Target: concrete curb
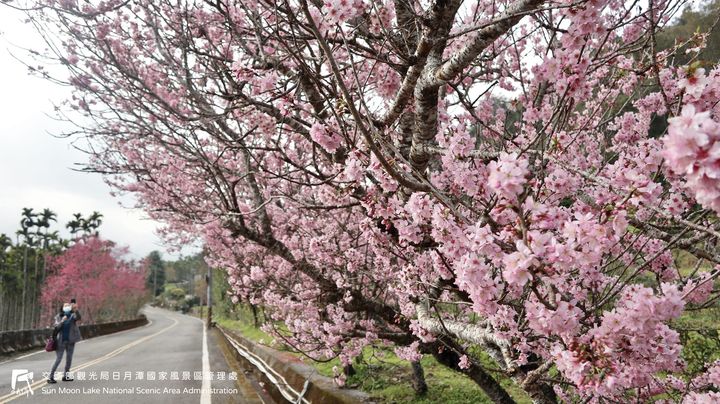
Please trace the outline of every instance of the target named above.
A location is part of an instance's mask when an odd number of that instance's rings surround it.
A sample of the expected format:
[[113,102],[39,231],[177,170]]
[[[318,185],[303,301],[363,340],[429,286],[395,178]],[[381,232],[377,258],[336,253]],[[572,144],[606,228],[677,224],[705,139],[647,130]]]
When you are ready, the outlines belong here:
[[209,333],[214,337],[213,341],[219,348],[230,370],[237,372],[238,376],[236,383],[237,388],[238,388],[244,404],[264,404],[273,403],[274,399],[268,395],[264,388],[260,386],[253,374],[242,366],[237,359],[237,352],[224,335],[217,327],[213,327]]
[[[44,347],[47,339],[52,333],[52,328],[24,330],[0,332],[0,355],[7,355],[40,347]],[[83,339],[109,334],[141,326],[147,324],[148,320],[144,314],[141,314],[135,319],[117,322],[113,322],[94,324],[84,324],[79,326],[80,331]]]
[[[241,350],[236,347],[232,350],[241,366],[252,373],[254,377],[263,382],[266,392],[278,403],[291,401],[280,391],[283,389],[293,391],[302,396],[300,400],[293,396],[293,402],[314,403],[334,403],[343,404],[372,403],[370,396],[358,390],[342,389],[336,386],[332,379],[318,374],[315,369],[299,360],[296,356],[254,343],[235,331],[216,325],[221,332],[220,334],[232,348],[239,343]],[[269,369],[262,370],[252,362],[256,362],[261,359]],[[266,372],[274,373],[273,378],[277,379],[281,377],[283,381],[279,383],[273,382]],[[229,340],[234,340],[235,344]]]

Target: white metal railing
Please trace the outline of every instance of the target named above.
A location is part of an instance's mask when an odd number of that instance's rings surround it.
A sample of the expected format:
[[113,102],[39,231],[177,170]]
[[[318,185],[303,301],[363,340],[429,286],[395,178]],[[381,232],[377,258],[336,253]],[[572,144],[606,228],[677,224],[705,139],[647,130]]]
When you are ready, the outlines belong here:
[[264,374],[271,383],[276,386],[278,390],[281,394],[288,402],[298,404],[312,404],[304,396],[309,388],[310,380],[306,378],[302,391],[298,392],[293,386],[291,386],[283,376],[275,370],[260,357],[252,352],[244,345],[233,337],[222,328],[218,327],[225,337],[233,346],[239,354]]

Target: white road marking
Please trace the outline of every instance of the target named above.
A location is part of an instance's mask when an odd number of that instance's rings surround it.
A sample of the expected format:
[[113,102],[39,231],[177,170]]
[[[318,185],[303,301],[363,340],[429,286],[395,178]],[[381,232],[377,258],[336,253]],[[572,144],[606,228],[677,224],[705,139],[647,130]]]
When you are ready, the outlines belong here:
[[202,372],[203,376],[201,388],[201,397],[200,404],[211,404],[211,396],[210,392],[211,384],[208,376],[210,373],[209,357],[208,353],[207,340],[207,334],[205,325],[203,323],[202,360]]
[[30,356],[35,355],[42,352],[47,352],[43,349],[41,349],[41,350],[27,354],[13,358],[12,359],[1,362],[0,361],[0,365],[11,362],[17,360],[25,358]]
[[[148,320],[147,324],[140,327],[131,328],[126,330],[121,331],[109,334],[102,335],[90,338],[93,340],[97,340],[103,337],[111,336],[116,336],[123,333],[147,327],[152,324],[152,320]],[[39,353],[46,352],[43,348],[41,350],[20,356],[1,362],[0,361],[0,365],[11,362],[31,356],[35,355]],[[89,339],[84,339],[76,343],[80,344],[87,341]]]
[[[155,333],[142,338],[119,348],[114,351],[78,366],[71,369],[73,371],[77,371],[94,365],[116,356],[123,352],[152,338],[176,326],[179,322],[177,319],[166,315],[166,318],[173,320],[174,323],[167,327]],[[21,396],[11,393],[4,396],[0,396],[0,403],[7,403]],[[44,378],[31,384],[31,388],[36,388],[48,382]]]

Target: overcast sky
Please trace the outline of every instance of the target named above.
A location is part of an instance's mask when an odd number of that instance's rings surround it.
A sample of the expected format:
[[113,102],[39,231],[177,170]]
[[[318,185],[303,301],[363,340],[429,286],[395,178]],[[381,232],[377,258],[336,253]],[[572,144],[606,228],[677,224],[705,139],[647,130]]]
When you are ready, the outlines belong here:
[[[40,211],[44,208],[49,208],[58,214],[58,221],[51,229],[60,230],[63,235],[68,236],[63,224],[71,219],[74,212],[82,212],[85,216],[97,210],[105,216],[100,231],[102,236],[129,247],[134,258],[141,257],[156,249],[162,252],[164,257],[170,258],[154,231],[159,224],[146,218],[143,212],[121,207],[99,175],[77,172],[70,169],[76,164],[86,161],[86,155],[71,147],[70,140],[52,137],[68,128],[67,124],[52,119],[53,103],[58,104],[69,95],[68,89],[29,75],[26,68],[9,54],[23,55],[18,46],[41,50],[42,42],[31,26],[23,23],[23,14],[0,5],[0,232],[13,237],[19,227],[20,215],[22,207],[30,207]],[[122,204],[129,205],[127,200]]]

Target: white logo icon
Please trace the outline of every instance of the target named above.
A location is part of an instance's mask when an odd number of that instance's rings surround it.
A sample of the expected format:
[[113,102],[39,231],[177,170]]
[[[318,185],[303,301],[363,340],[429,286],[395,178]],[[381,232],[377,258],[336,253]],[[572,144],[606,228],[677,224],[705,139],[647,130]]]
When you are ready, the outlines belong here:
[[[26,369],[13,369],[12,372],[11,387],[12,391],[18,395],[25,394],[27,395],[25,396],[34,395],[31,385],[33,378],[33,372],[31,372]],[[20,382],[25,382],[26,386],[19,385]]]

